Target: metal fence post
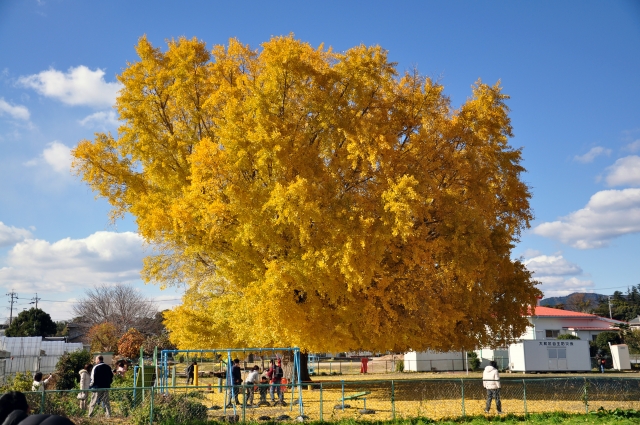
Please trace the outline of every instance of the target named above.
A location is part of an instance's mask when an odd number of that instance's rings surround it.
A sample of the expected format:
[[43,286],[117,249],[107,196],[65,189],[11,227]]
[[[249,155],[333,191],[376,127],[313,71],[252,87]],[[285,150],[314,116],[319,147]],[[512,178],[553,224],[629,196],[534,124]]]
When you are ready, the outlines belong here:
[[391,392],[392,412],[392,418],[395,422],[396,417],[395,404],[395,383],[393,379],[391,382]]
[[464,418],[465,414],[465,404],[464,385],[464,379],[461,379],[461,394],[462,399],[461,401],[462,415]]
[[586,378],[587,377],[583,378],[584,382],[583,395],[583,399],[585,406],[585,413],[589,414],[588,400],[589,402],[588,395],[588,384]]
[[154,395],[155,391],[153,386],[151,387],[150,402],[150,425],[152,425],[153,421],[154,407]]
[[[41,400],[40,410],[40,414],[42,414],[44,413],[45,399],[45,391],[42,391]],[[43,386],[46,384],[42,384]]]
[[[246,391],[243,391],[244,394],[243,395],[242,414],[242,422],[245,422],[246,413],[247,395]],[[281,393],[283,402],[284,402],[284,395],[285,394]],[[246,385],[243,385],[241,388],[244,390]],[[292,406],[292,403],[289,404]],[[239,396],[238,394],[238,398],[239,400]]]
[[320,420],[322,423],[323,419],[323,385],[321,381],[320,383]]
[[528,414],[527,409],[526,390],[526,381],[527,380],[523,379],[523,394],[524,410],[525,418]]

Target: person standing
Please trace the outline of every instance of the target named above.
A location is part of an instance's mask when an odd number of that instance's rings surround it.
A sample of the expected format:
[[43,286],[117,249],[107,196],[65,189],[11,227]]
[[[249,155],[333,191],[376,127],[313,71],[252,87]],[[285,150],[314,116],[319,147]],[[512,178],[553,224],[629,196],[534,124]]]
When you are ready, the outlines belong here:
[[186,372],[187,378],[186,385],[193,384],[194,382],[194,376],[195,368],[197,364],[198,363],[194,360],[191,365],[187,366]]
[[278,398],[280,403],[284,403],[283,389],[281,384],[284,373],[282,368],[282,364],[279,358],[276,363],[274,363],[271,375],[272,385],[270,391],[271,401],[275,403],[274,392],[277,392]]
[[97,404],[101,404],[105,410],[106,417],[110,417],[111,413],[108,388],[109,389],[113,379],[113,372],[110,366],[106,365],[103,361],[103,356],[100,355],[95,357],[95,363],[96,363],[91,372],[91,378],[90,389],[99,389],[99,391],[92,392],[89,408],[88,416],[91,417]]
[[495,399],[495,403],[498,414],[502,414],[500,395],[500,387],[501,389],[499,373],[497,367],[497,363],[491,360],[490,365],[486,366],[483,372],[483,386],[487,391],[487,395],[485,413],[489,413],[492,399]]
[[88,362],[84,367],[79,373],[80,377],[80,383],[79,385],[82,392],[78,393],[77,397],[80,402],[80,407],[82,410],[86,410],[86,404],[87,394],[86,390],[89,390],[91,377],[90,373],[92,369],[92,365]]
[[246,381],[247,389],[247,405],[253,406],[254,394],[255,390],[255,386],[259,384],[259,370],[260,370],[259,366],[255,365],[252,370],[247,377]]
[[238,396],[241,388],[242,380],[242,374],[241,369],[239,365],[240,361],[236,358],[233,362],[231,373],[232,383],[232,397],[237,405],[240,404]]

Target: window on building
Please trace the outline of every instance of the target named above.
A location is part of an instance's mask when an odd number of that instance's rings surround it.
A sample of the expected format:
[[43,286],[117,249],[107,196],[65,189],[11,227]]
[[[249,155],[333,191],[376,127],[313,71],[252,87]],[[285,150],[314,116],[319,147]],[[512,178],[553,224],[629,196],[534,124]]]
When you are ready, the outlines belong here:
[[548,338],[556,338],[559,336],[560,332],[559,330],[546,330],[545,333],[545,337]]

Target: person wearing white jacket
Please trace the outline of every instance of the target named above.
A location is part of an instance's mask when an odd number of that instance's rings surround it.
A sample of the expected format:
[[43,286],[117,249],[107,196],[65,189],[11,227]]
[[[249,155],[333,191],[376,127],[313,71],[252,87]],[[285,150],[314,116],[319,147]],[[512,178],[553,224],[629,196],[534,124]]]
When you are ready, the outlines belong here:
[[85,411],[87,406],[86,401],[88,397],[88,393],[85,391],[89,389],[91,377],[90,378],[90,373],[92,369],[92,365],[88,362],[84,367],[84,368],[79,371],[80,379],[80,389],[84,391],[78,393],[77,397],[80,402],[80,408]]
[[495,399],[495,403],[498,414],[502,414],[500,395],[500,387],[501,389],[499,373],[497,367],[497,363],[491,360],[490,365],[486,366],[483,372],[483,385],[487,391],[487,395],[485,413],[489,413],[492,399]]

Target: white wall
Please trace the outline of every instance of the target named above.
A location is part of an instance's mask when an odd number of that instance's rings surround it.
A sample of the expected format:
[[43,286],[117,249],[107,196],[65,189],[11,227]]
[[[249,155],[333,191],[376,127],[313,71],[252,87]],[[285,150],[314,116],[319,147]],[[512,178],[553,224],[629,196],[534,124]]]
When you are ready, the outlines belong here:
[[458,351],[452,352],[437,352],[428,350],[423,352],[409,352],[404,354],[404,369],[407,371],[421,372],[428,371],[442,371],[465,370],[465,364],[462,352]]

